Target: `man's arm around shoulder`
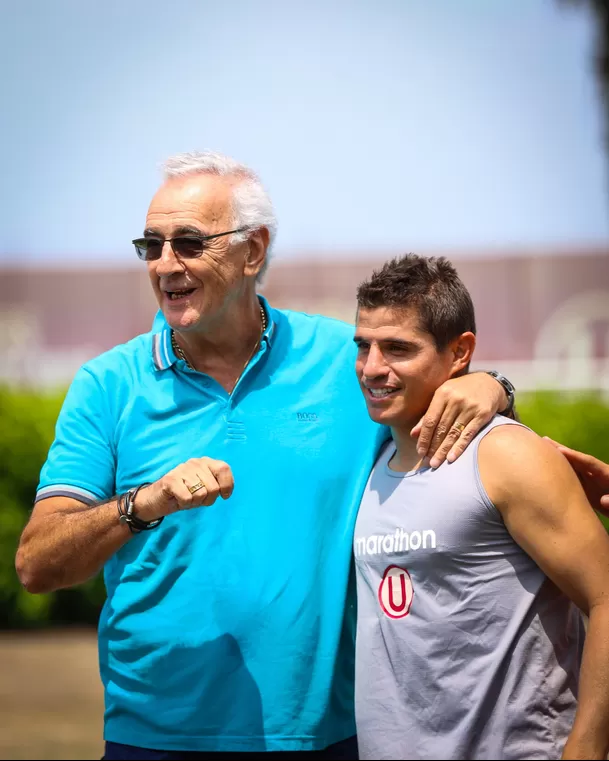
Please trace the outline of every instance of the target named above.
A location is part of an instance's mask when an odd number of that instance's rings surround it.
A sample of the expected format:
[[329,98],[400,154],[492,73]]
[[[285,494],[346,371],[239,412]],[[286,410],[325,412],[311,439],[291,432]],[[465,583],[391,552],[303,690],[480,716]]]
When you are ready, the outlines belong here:
[[556,585],[590,618],[581,670],[578,708],[573,728],[562,758],[579,759],[605,759],[609,751],[609,536],[590,506],[577,477],[561,454],[545,441],[529,430],[520,426],[506,425],[492,430],[480,443],[479,465],[482,481],[489,497],[500,512],[511,535]]

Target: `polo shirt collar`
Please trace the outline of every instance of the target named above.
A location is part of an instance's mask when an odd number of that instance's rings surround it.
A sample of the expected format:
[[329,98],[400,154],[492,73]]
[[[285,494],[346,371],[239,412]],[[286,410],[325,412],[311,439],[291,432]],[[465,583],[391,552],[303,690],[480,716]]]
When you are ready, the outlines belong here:
[[157,371],[168,369],[178,360],[171,344],[171,328],[166,324],[160,332],[154,333],[152,337],[152,357],[154,366]]
[[[152,357],[154,366],[157,371],[165,370],[172,366],[178,359],[172,347],[171,334],[171,328],[167,325],[160,311],[156,314],[155,323],[161,322],[162,326],[159,332],[152,333]],[[264,297],[258,294],[258,298],[262,305],[267,317],[267,326],[262,337],[262,341],[266,341],[270,347],[276,331],[276,323],[274,317],[274,311]]]

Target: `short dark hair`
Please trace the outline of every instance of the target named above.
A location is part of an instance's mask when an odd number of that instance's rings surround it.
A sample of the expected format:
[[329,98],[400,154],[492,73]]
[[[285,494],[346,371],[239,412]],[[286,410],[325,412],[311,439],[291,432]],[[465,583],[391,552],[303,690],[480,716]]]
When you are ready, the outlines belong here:
[[360,284],[357,291],[358,308],[370,309],[384,307],[400,309],[414,308],[418,311],[421,329],[432,336],[438,351],[442,351],[455,338],[465,332],[476,333],[474,306],[469,293],[452,264],[445,257],[423,257],[411,253],[388,261],[380,270],[374,271],[370,279]]

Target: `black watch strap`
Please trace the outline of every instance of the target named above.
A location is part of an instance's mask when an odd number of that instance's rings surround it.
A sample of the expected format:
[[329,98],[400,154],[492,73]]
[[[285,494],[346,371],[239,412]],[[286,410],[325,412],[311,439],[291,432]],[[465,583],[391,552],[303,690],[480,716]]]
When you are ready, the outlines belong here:
[[506,408],[499,413],[505,416],[509,416],[513,412],[515,400],[515,387],[507,378],[497,371],[493,370],[487,371],[486,372],[501,384],[505,391],[508,399],[508,404]]

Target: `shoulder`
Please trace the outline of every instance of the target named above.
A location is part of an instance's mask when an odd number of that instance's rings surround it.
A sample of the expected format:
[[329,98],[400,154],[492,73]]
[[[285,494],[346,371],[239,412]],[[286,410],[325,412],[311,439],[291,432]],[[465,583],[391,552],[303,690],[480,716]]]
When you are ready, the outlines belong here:
[[543,460],[549,459],[555,461],[563,459],[554,447],[529,428],[523,425],[513,423],[506,421],[504,425],[497,425],[487,432],[480,442],[479,456],[491,459],[499,464],[504,463],[511,465],[516,464],[522,464],[530,457]]
[[145,375],[154,371],[154,365],[152,355],[152,332],[138,336],[128,342],[118,345],[83,364],[76,374],[70,387],[69,393],[72,398],[86,396],[90,398],[101,391],[105,397],[115,398],[121,395],[121,391],[129,391],[135,383]]
[[139,335],[124,344],[120,344],[90,360],[80,368],[97,378],[125,370],[130,367],[152,365],[152,344],[153,332]]
[[512,496],[531,496],[534,489],[551,493],[567,487],[577,479],[563,455],[552,445],[530,429],[524,426],[515,424],[498,425],[488,432],[480,442],[478,453],[478,463],[480,475],[491,500],[497,504],[508,499]]
[[322,337],[326,340],[342,345],[351,344],[354,334],[354,326],[344,321],[318,314],[310,314],[298,311],[273,309],[273,317],[279,328],[290,328],[297,337]]

